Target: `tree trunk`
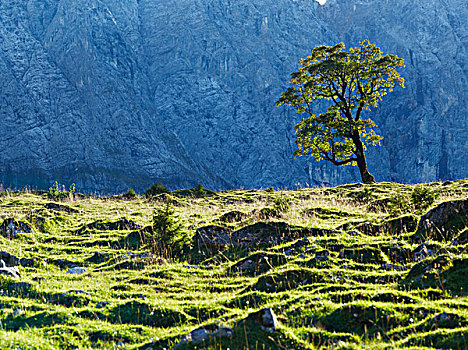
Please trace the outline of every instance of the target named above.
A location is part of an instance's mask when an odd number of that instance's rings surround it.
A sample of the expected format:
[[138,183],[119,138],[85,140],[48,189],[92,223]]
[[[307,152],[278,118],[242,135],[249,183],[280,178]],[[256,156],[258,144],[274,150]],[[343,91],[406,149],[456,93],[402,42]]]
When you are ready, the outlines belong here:
[[354,132],[353,137],[353,142],[356,146],[356,150],[355,154],[357,159],[357,163],[361,176],[362,182],[365,184],[369,184],[376,183],[374,176],[370,174],[367,168],[367,164],[365,156],[363,144],[362,144],[359,133],[358,132]]

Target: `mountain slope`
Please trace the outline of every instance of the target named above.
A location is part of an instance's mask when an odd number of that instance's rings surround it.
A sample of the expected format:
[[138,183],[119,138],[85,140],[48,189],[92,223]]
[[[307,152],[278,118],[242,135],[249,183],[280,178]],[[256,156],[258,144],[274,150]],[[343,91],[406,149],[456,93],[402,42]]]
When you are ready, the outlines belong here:
[[313,1],[278,0],[273,4],[264,0],[216,1],[132,1],[64,0],[24,1],[15,0],[0,4],[0,118],[0,180],[8,185],[19,186],[26,184],[47,187],[51,181],[74,182],[82,189],[116,192],[132,185],[141,189],[158,180],[172,186],[190,186],[200,182],[215,188],[237,187],[286,186],[357,181],[358,175],[354,168],[339,168],[303,159],[293,160],[294,136],[292,129],[298,117],[291,110],[273,107],[297,61],[317,45],[345,41],[349,46],[367,37],[387,52],[406,58],[407,68],[403,71],[408,87],[387,96],[375,116],[385,138],[383,147],[369,150],[369,165],[378,180],[414,182],[461,178],[468,174],[468,166],[464,160],[468,146],[466,87],[467,58],[466,4],[461,1],[407,3],[402,0],[390,2],[329,0],[324,7]]

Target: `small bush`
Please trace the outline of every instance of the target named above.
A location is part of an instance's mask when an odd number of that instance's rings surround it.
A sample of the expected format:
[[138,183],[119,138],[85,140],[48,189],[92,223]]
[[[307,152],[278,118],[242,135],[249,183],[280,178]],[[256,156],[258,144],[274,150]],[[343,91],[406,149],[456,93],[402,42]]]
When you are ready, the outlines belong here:
[[131,188],[127,191],[127,192],[123,194],[123,198],[124,197],[128,199],[133,199],[137,198],[137,195],[135,191]]
[[74,196],[75,190],[75,184],[73,183],[68,191],[66,191],[65,186],[62,186],[62,190],[60,192],[59,188],[58,183],[56,180],[53,185],[48,190],[47,194],[50,199],[57,200],[62,200],[68,198],[72,200]]
[[171,192],[176,196],[181,197],[186,197],[203,198],[210,197],[216,195],[216,192],[213,191],[205,188],[200,184],[198,184],[198,185],[190,189],[182,189]]
[[406,213],[411,211],[411,204],[409,199],[408,196],[401,191],[398,191],[395,193],[389,198],[387,208],[391,215],[399,215],[403,213]]
[[174,210],[169,201],[167,201],[164,206],[165,207],[155,209],[153,216],[152,232],[148,234],[148,242],[153,253],[166,257],[171,257],[174,249],[179,242],[183,241],[184,237],[184,234],[182,230],[182,226],[177,217]]
[[160,183],[155,183],[146,190],[145,195],[148,198],[161,194],[167,193],[171,193],[170,192],[165,185],[163,185]]
[[57,197],[59,193],[58,187],[58,183],[56,180],[53,185],[49,188],[48,193],[49,197]]
[[290,209],[290,207],[291,199],[286,196],[282,195],[279,195],[281,196],[275,198],[274,201],[273,209],[280,213],[285,213],[289,211]]
[[423,211],[430,207],[437,199],[441,195],[437,190],[433,190],[427,187],[419,185],[414,187],[411,194],[411,200],[414,207],[417,211]]
[[353,195],[354,200],[361,203],[369,203],[376,198],[376,197],[372,188],[368,186],[365,186],[362,190],[358,192]]

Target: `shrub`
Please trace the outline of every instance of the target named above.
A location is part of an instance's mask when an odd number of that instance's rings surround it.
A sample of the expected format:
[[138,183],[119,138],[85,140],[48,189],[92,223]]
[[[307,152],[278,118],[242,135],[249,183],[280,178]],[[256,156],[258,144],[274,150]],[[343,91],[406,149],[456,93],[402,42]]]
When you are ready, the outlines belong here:
[[200,184],[198,184],[198,185],[190,189],[182,189],[171,192],[175,195],[179,197],[188,197],[203,198],[213,196],[217,193],[213,191],[205,188]]
[[145,195],[147,198],[160,194],[168,193],[170,192],[165,185],[163,185],[160,183],[155,183],[146,190]]
[[148,242],[153,253],[167,257],[171,257],[173,248],[181,241],[183,241],[184,236],[181,223],[176,215],[174,210],[169,201],[166,201],[165,205],[160,208],[156,208],[153,214],[152,232],[148,234]]
[[408,196],[401,191],[399,190],[396,192],[389,198],[387,208],[391,215],[398,215],[411,211],[411,205]]
[[47,195],[50,199],[57,200],[61,200],[66,198],[73,199],[75,191],[75,184],[73,183],[68,191],[66,191],[65,186],[62,186],[62,190],[59,190],[59,186],[57,181],[55,181],[53,185],[48,189]]
[[411,200],[414,207],[417,211],[422,211],[426,209],[432,205],[436,201],[440,194],[437,190],[433,190],[430,188],[419,185],[414,187],[411,193]]
[[123,194],[123,198],[124,197],[128,199],[133,199],[137,198],[137,195],[135,191],[131,188],[127,191],[127,192]]
[[49,188],[48,193],[49,197],[53,198],[57,197],[59,193],[58,187],[58,183],[56,180],[53,185]]
[[373,199],[377,198],[376,197],[373,190],[370,186],[366,186],[360,191],[355,193],[353,197],[357,202],[366,203],[370,203]]
[[286,196],[282,195],[279,195],[281,196],[275,198],[274,201],[273,209],[277,211],[279,213],[284,213],[290,210],[290,207],[291,199]]

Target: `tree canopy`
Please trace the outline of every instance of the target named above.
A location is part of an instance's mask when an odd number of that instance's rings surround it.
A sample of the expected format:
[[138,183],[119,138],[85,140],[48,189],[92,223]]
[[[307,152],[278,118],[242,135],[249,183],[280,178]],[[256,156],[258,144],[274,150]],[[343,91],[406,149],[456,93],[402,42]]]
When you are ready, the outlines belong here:
[[[298,113],[307,115],[295,127],[297,149],[293,155],[297,156],[310,155],[318,161],[323,160],[329,161],[335,165],[358,165],[363,183],[371,183],[376,181],[368,171],[364,152],[369,145],[380,145],[381,136],[375,132],[376,124],[366,113],[365,117],[363,112],[377,106],[382,97],[393,90],[396,84],[404,87],[404,80],[397,71],[397,67],[404,67],[404,60],[395,55],[383,55],[380,48],[366,40],[361,42],[359,46],[346,50],[344,43],[340,43],[334,46],[319,46],[313,49],[311,55],[299,61],[299,70],[291,74],[290,87],[285,90],[277,102],[277,106],[288,105],[296,109]],[[314,110],[319,107],[319,100],[325,100],[330,104],[323,113],[315,114]]]

